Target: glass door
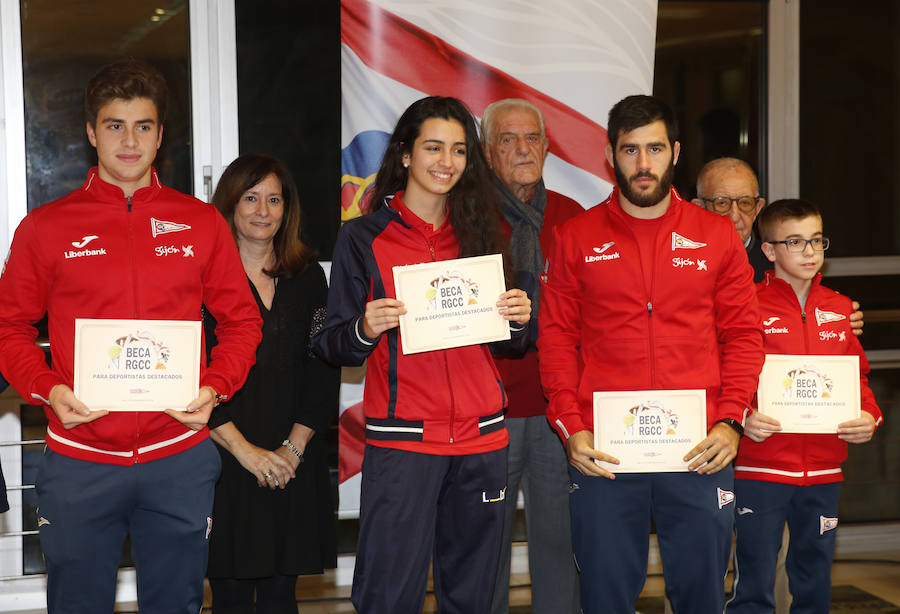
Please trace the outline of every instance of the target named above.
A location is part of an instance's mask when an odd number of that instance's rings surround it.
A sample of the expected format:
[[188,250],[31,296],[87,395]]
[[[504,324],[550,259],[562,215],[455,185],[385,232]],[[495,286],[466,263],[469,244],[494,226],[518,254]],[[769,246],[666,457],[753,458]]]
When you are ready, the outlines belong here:
[[28,211],[80,187],[84,181],[87,168],[96,164],[96,155],[86,138],[83,99],[84,85],[99,67],[118,57],[131,56],[149,61],[165,75],[170,91],[169,111],[166,117],[163,143],[155,162],[163,184],[184,192],[191,192],[191,164],[190,54],[187,1],[134,0],[125,2],[84,2],[70,3],[53,0],[21,0],[21,33],[26,145]]

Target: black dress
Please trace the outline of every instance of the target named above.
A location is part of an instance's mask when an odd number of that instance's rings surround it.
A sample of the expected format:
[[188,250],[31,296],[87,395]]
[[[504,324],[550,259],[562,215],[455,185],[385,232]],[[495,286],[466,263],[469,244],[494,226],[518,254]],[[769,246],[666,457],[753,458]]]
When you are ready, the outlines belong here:
[[[246,383],[232,398],[215,409],[209,423],[211,429],[231,420],[250,443],[269,450],[278,448],[297,422],[317,431],[304,452],[304,461],[284,490],[259,487],[254,475],[242,467],[231,453],[219,446],[222,462],[222,475],[216,487],[207,577],[244,579],[318,573],[336,565],[336,554],[332,492],[325,448],[325,433],[337,414],[339,372],[312,355],[308,341],[324,319],[327,290],[324,272],[315,261],[303,272],[291,278],[278,278],[271,310],[266,309],[254,287],[250,284],[263,319],[263,339],[257,351],[257,362],[250,371]],[[204,324],[209,348],[214,345],[214,319],[204,313]]]

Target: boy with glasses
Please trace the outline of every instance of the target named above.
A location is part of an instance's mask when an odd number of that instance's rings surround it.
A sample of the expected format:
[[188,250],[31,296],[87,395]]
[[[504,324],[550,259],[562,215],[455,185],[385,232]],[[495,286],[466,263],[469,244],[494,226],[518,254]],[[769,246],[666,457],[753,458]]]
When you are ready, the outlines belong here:
[[849,316],[852,311],[850,299],[822,286],[820,272],[830,240],[824,236],[821,213],[814,203],[794,199],[774,201],[760,213],[758,222],[764,254],[775,266],[757,286],[766,354],[859,355],[860,364],[861,417],[839,424],[837,434],[779,434],[782,428],[778,420],[752,409],[744,421],[744,435],[735,464],[736,536],[734,594],[726,606],[727,614],[775,611],[774,590],[776,556],[781,545],[783,524],[787,522],[791,533],[786,565],[795,606],[792,612],[828,613],[830,606],[830,573],[838,515],[838,503],[841,475],[840,465],[847,457],[847,443],[863,443],[870,440],[877,426],[882,423],[882,414],[867,383],[868,363],[857,338],[850,333]]

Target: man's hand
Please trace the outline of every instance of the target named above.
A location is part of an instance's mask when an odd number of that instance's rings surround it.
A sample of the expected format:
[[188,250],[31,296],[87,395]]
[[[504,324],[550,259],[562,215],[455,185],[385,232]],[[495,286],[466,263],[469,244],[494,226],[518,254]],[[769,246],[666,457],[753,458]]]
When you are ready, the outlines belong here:
[[202,386],[199,391],[198,397],[191,401],[183,411],[168,408],[164,412],[191,429],[196,431],[201,429],[207,424],[216,401],[216,392],[209,386]]
[[399,316],[407,312],[403,302],[396,299],[386,298],[371,301],[366,303],[363,321],[363,331],[368,338],[373,339],[377,339],[380,334],[399,325]]
[[619,464],[619,460],[593,448],[593,434],[588,429],[577,432],[570,436],[566,443],[566,452],[571,465],[584,475],[589,476],[604,477],[610,479],[615,479],[615,475],[595,463],[593,459],[605,461],[615,464]]
[[72,389],[63,384],[56,384],[51,390],[49,394],[50,405],[56,415],[65,429],[71,429],[81,424],[91,422],[108,414],[108,410],[92,411],[74,395]]
[[769,416],[758,411],[752,411],[747,417],[744,426],[744,435],[756,442],[761,442],[771,436],[773,431],[781,431],[782,429],[780,422]]
[[531,306],[531,301],[525,292],[519,289],[511,289],[500,295],[496,305],[504,319],[521,324],[525,324],[530,320]]
[[682,459],[687,462],[694,459],[688,467],[690,471],[695,471],[699,474],[713,474],[725,468],[736,457],[740,436],[733,428],[723,423],[716,423],[710,430],[707,437],[696,446]]
[[854,311],[850,314],[849,321],[852,333],[857,336],[861,335],[864,324],[863,317],[863,313],[860,309],[860,305],[857,301],[852,301],[852,307]]
[[856,419],[844,422],[839,424],[837,432],[839,438],[847,442],[856,444],[868,442],[873,436],[875,429],[875,419],[871,414],[863,410],[860,417]]

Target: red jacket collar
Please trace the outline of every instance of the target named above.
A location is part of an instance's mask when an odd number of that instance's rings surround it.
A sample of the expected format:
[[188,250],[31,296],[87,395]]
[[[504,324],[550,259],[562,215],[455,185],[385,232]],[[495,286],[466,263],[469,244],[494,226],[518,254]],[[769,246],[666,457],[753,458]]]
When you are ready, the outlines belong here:
[[[766,286],[783,287],[788,287],[793,293],[793,290],[788,282],[775,276],[775,270],[766,270],[764,279],[760,283]],[[822,273],[818,272],[813,279],[810,291],[820,285],[822,277]]]
[[436,228],[423,220],[406,206],[402,199],[405,191],[398,191],[390,201],[389,206],[399,214],[402,221],[408,227],[417,229],[427,236],[444,230],[449,228],[449,213],[440,226]]
[[[121,204],[127,200],[122,189],[99,178],[98,167],[94,166],[89,170],[86,180],[81,189],[92,199],[110,203]],[[151,182],[150,186],[138,189],[131,198],[132,205],[145,203],[155,198],[162,188],[156,169],[151,167]]]

